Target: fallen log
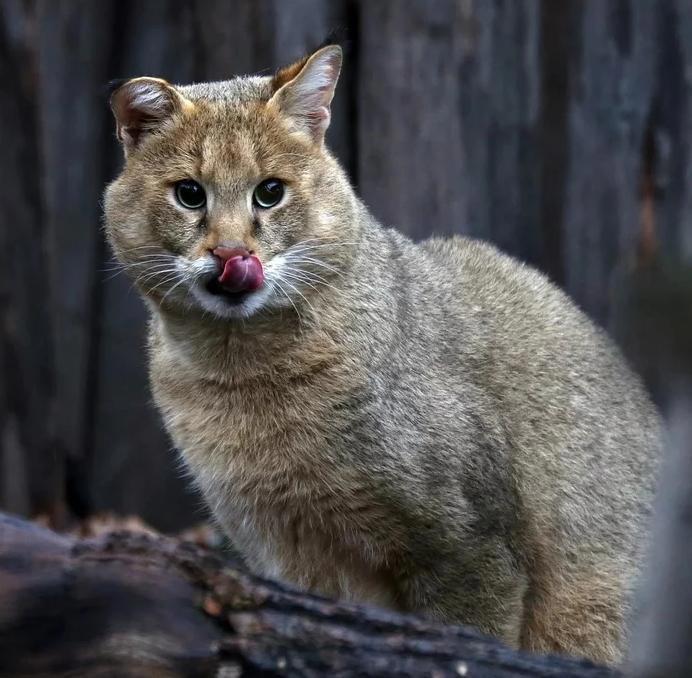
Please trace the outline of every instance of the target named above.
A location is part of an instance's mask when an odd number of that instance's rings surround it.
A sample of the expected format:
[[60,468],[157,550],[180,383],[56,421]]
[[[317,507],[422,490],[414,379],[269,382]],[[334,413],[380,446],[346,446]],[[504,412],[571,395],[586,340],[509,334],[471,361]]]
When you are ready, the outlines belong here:
[[248,574],[238,562],[228,561],[209,548],[161,536],[119,531],[84,540],[57,534],[20,519],[0,513],[0,675],[4,677],[37,676],[157,676],[467,676],[471,678],[505,678],[513,676],[606,678],[618,673],[582,660],[517,652],[467,627],[444,626],[411,616],[306,595]]

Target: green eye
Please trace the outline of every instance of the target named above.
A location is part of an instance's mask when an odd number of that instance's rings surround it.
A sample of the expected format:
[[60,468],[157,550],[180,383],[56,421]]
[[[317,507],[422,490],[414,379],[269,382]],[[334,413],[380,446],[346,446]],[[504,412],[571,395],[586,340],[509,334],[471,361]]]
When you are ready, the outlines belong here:
[[193,180],[186,179],[175,183],[175,192],[176,198],[180,205],[188,209],[194,210],[202,208],[206,203],[206,195],[202,186]]
[[265,209],[270,208],[278,204],[281,200],[284,194],[284,186],[283,182],[277,179],[266,179],[255,187],[253,195],[253,201],[256,206]]

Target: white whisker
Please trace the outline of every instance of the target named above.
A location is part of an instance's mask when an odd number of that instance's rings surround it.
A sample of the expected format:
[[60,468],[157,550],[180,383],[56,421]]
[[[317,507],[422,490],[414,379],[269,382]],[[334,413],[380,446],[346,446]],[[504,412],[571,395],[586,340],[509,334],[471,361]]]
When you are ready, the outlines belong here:
[[297,307],[291,298],[287,293],[283,287],[275,278],[272,282],[272,285],[276,285],[290,303],[295,311],[299,321],[302,325],[302,319]]
[[171,287],[164,295],[160,303],[163,304],[168,296],[178,287],[182,284],[188,281],[186,277],[182,277],[180,281]]
[[306,262],[319,266],[336,274],[341,275],[344,273],[340,270],[317,259],[311,258],[312,257],[300,256],[295,263]]
[[136,277],[135,280],[137,282],[143,283],[145,280],[170,273],[174,273],[178,274],[181,272],[176,268],[172,268],[168,267],[155,270],[150,269],[141,275]]
[[175,274],[169,276],[162,280],[152,287],[147,285],[147,290],[150,294],[159,288],[175,281],[178,277],[182,277],[183,281],[185,279],[180,273],[176,271]]
[[293,273],[285,270],[282,271],[282,276],[306,285],[310,287],[316,291],[319,291],[317,287],[311,283],[307,278],[300,277]]
[[296,292],[304,301],[307,306],[311,310],[313,319],[317,320],[319,325],[319,319],[315,310],[306,297],[291,283],[287,280],[283,278],[283,282]]
[[315,289],[317,289],[312,283],[330,288],[338,292],[338,288],[328,282],[322,277],[310,272],[300,269],[287,268],[282,271],[282,274],[291,276],[309,285]]

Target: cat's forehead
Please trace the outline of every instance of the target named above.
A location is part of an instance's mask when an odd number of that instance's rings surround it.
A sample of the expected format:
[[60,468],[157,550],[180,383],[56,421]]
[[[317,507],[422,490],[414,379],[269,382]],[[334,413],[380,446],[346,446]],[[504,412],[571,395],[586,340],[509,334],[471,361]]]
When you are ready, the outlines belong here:
[[272,81],[271,77],[252,76],[238,77],[226,81],[208,82],[175,87],[181,94],[192,102],[205,101],[233,106],[254,101],[266,101],[272,96]]
[[194,174],[209,182],[219,185],[234,185],[239,177],[256,176],[277,171],[290,160],[295,166],[295,146],[283,125],[277,123],[276,117],[266,113],[266,103],[273,94],[272,78],[249,76],[225,81],[176,86],[177,90],[194,105],[162,141],[163,145],[157,149],[157,160],[164,156],[181,171],[184,164],[194,165]]

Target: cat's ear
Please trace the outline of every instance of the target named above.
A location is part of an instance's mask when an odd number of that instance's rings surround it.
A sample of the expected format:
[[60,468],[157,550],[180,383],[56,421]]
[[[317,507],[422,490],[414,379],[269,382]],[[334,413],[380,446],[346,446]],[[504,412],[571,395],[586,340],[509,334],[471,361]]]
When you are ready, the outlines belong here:
[[330,106],[334,93],[342,62],[342,51],[339,45],[328,45],[315,52],[311,56],[278,71],[273,79],[274,93],[268,105],[275,107],[292,121],[298,129],[307,133],[318,143],[322,143],[330,121]]
[[126,81],[115,89],[110,98],[110,103],[116,122],[117,135],[123,146],[126,154],[140,143],[144,136],[159,127],[175,114],[192,105],[165,80],[148,77],[141,77]]

